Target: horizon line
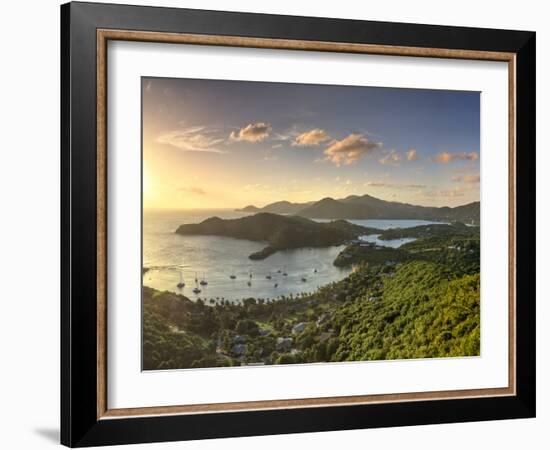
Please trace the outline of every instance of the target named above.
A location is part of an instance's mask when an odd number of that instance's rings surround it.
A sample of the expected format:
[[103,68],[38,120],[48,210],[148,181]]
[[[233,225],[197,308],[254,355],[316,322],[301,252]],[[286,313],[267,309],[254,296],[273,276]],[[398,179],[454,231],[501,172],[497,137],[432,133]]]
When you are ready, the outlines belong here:
[[286,201],[292,204],[316,203],[324,199],[332,199],[338,201],[354,196],[361,197],[368,195],[370,197],[390,203],[399,203],[428,208],[455,208],[468,205],[474,203],[480,203],[480,200],[471,201],[454,206],[442,205],[444,206],[436,206],[426,205],[404,202],[389,200],[385,200],[370,194],[351,194],[342,198],[336,198],[329,196],[324,197],[320,199],[296,202],[285,200],[275,200],[262,206],[258,206],[253,204],[247,204],[243,206],[225,206],[215,207],[199,208],[177,207],[158,207],[152,206],[147,207],[142,204],[142,210],[178,210],[211,210],[215,209],[226,210],[234,210],[243,209],[249,206],[252,206],[261,209],[271,204]]

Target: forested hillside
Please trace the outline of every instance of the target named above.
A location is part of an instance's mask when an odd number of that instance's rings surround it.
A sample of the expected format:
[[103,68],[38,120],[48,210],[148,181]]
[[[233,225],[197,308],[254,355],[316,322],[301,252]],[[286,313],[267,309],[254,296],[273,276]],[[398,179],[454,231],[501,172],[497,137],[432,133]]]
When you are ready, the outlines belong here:
[[370,245],[350,245],[343,253],[353,251],[354,271],[343,280],[324,286],[315,292],[275,299],[248,298],[236,304],[220,298],[192,301],[181,295],[143,287],[143,366],[144,370],[155,369],[226,366],[249,364],[276,364],[465,356],[480,355],[480,322],[479,229],[473,228],[467,233],[443,234],[424,237],[395,249]]

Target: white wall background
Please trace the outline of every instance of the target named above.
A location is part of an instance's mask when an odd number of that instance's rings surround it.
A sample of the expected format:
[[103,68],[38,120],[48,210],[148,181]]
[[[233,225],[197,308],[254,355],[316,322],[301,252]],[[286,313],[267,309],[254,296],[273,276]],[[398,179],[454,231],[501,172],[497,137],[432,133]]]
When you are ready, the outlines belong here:
[[[59,414],[59,84],[59,0],[28,0],[24,2],[7,2],[2,6],[0,92],[0,212],[0,356],[0,449],[40,449],[57,445]],[[369,2],[341,0],[331,2],[284,0],[259,2],[250,0],[134,1],[130,3],[198,8],[375,20],[533,30],[537,32],[537,149],[537,220],[539,233],[537,237],[538,379],[538,415],[537,419],[355,431],[144,445],[134,448],[195,449],[319,448],[371,448],[444,449],[484,448],[515,449],[527,446],[533,449],[547,448],[550,441],[550,390],[547,381],[550,375],[550,327],[544,326],[550,310],[548,304],[549,288],[542,284],[550,269],[550,264],[544,256],[550,250],[548,234],[544,226],[550,218],[543,193],[550,192],[550,178],[544,172],[550,165],[548,124],[550,117],[548,109],[550,69],[550,31],[545,3],[535,0],[488,2],[473,0],[450,3],[432,0]]]

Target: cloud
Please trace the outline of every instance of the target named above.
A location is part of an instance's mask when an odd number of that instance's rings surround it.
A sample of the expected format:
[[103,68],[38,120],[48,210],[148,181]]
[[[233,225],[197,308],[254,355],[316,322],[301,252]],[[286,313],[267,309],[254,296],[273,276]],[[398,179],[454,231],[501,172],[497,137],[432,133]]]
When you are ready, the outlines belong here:
[[370,181],[370,182],[363,183],[365,187],[381,187],[397,189],[422,189],[427,187],[426,185],[422,184],[406,184],[390,183]]
[[461,189],[456,188],[454,189],[449,189],[439,190],[427,191],[423,194],[429,197],[463,197],[465,194],[463,190]]
[[276,161],[280,158],[279,157],[278,155],[275,155],[268,151],[264,155],[264,160],[267,161]]
[[294,137],[298,135],[298,134],[291,130],[291,131],[286,133],[272,132],[270,136],[273,141],[289,141],[293,139]]
[[300,134],[294,139],[293,145],[302,146],[316,146],[323,142],[330,140],[330,136],[323,130],[317,128]]
[[392,149],[391,151],[385,153],[383,157],[378,160],[380,164],[385,165],[398,165],[405,160],[409,162],[416,161],[420,159],[417,153],[416,149],[411,148],[403,153],[399,153]]
[[479,175],[474,175],[464,176],[463,181],[469,183],[479,183],[480,181],[480,175],[478,174]]
[[452,161],[457,160],[464,160],[475,161],[479,159],[478,152],[454,152],[443,151],[434,156],[430,158],[434,162],[446,164]]
[[281,143],[277,144],[276,144],[271,147],[272,149],[276,149],[284,147],[283,146],[283,144],[279,144]]
[[242,189],[249,192],[252,191],[252,192],[263,191],[271,191],[273,190],[272,186],[265,184],[255,183],[257,184],[249,184],[242,186]]
[[479,174],[475,175],[471,175],[457,176],[452,176],[451,179],[454,182],[476,183],[480,183],[480,175]]
[[417,154],[417,150],[413,148],[410,148],[406,153],[406,157],[408,161],[417,161],[419,158]]
[[385,165],[395,165],[399,164],[402,158],[401,155],[394,150],[392,150],[389,152],[384,156],[378,160],[380,164]]
[[382,147],[382,143],[370,141],[367,137],[361,134],[352,134],[341,140],[333,140],[330,144],[324,151],[325,159],[339,166],[343,163],[348,165],[356,162],[364,156]]
[[206,191],[199,187],[193,186],[189,186],[191,187],[182,187],[177,190],[180,192],[181,192],[199,195],[206,195]]
[[402,186],[408,189],[421,189],[426,187],[426,185],[420,184],[407,184]]
[[266,139],[269,135],[272,129],[270,124],[260,122],[252,124],[248,124],[246,127],[242,128],[237,132],[234,131],[230,133],[230,139],[237,141],[260,142]]
[[196,126],[170,131],[165,133],[156,138],[158,143],[170,145],[184,151],[206,152],[219,153],[228,153],[224,150],[217,147],[225,140],[218,136],[218,130],[214,129],[207,129],[206,127]]

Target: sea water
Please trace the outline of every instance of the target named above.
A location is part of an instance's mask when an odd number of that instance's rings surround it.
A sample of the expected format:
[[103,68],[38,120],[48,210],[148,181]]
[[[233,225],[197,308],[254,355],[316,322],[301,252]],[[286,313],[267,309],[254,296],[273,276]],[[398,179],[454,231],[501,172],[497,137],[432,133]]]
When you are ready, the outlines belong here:
[[[272,299],[312,292],[324,285],[343,279],[351,272],[351,268],[337,268],[332,263],[345,245],[320,248],[305,248],[280,251],[263,260],[255,261],[248,259],[249,255],[264,248],[268,243],[214,236],[185,236],[174,233],[178,226],[187,223],[198,223],[210,217],[216,216],[225,219],[239,218],[249,214],[226,209],[222,210],[145,210],[143,216],[143,267],[150,269],[143,275],[143,284],[162,291],[166,290],[182,294],[193,300],[200,298],[208,302],[212,299],[221,299],[238,302],[245,298]],[[418,220],[349,220],[355,224],[382,229],[410,227],[432,223]],[[378,240],[376,235],[361,238],[382,245],[396,247],[413,239],[386,241]],[[182,277],[186,286],[181,289],[176,286]],[[201,293],[192,293],[195,287],[200,289]],[[208,285],[198,285],[204,279]]]

